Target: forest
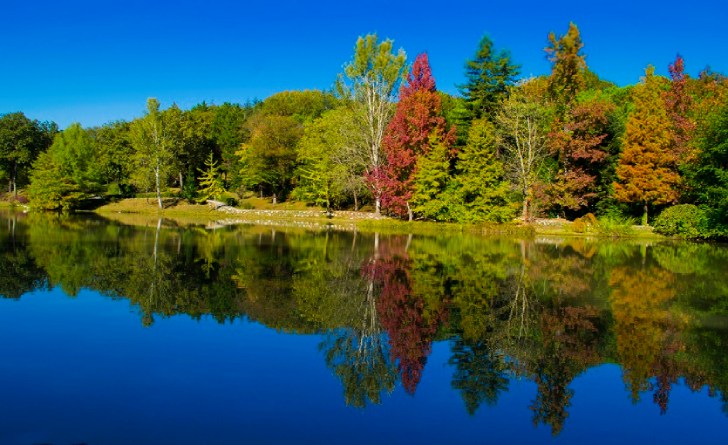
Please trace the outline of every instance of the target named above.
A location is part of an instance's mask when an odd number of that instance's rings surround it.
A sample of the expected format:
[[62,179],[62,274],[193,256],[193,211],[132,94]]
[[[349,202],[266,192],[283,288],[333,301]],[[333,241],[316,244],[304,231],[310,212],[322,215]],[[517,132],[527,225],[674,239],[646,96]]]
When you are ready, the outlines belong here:
[[522,221],[543,217],[607,219],[653,225],[659,233],[706,239],[725,239],[728,234],[728,79],[706,68],[695,77],[688,75],[680,54],[668,66],[669,77],[660,76],[648,65],[639,84],[620,87],[591,72],[578,27],[572,22],[564,34],[549,33],[545,50],[552,72],[540,77],[524,77],[509,52],[484,36],[471,59],[464,62],[464,81],[457,96],[438,91],[426,52],[410,61],[404,50],[372,33],[357,39],[352,58],[334,78],[332,90],[286,91],[246,103],[199,104],[186,111],[174,104],[164,108],[155,98],[149,98],[144,115],[130,122],[118,121],[90,129],[74,123],[61,132],[55,123],[29,119],[21,111],[0,115],[0,178],[7,186],[3,199],[40,209],[73,211],[95,200],[105,201],[134,196],[154,197],[161,209],[165,196],[201,203],[213,198],[235,206],[253,195],[275,202],[294,201],[324,208],[368,211],[403,219],[468,223]]

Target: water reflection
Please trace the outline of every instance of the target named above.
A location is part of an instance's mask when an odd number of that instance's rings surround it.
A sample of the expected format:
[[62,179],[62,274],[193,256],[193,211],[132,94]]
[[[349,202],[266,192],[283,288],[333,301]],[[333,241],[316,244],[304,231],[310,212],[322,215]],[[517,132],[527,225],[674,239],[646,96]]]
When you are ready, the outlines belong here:
[[681,380],[694,391],[707,387],[711,395],[720,398],[728,414],[728,358],[722,345],[728,344],[728,248],[713,245],[574,240],[551,242],[465,237],[383,236],[375,234],[320,232],[263,227],[205,228],[179,228],[159,219],[144,227],[131,227],[98,219],[5,213],[0,234],[0,296],[16,299],[34,289],[60,287],[70,298],[85,288],[132,301],[144,326],[152,326],[157,318],[185,314],[196,319],[208,314],[223,323],[242,317],[284,332],[322,334],[320,349],[324,361],[341,383],[346,404],[357,407],[380,403],[399,383],[407,393],[416,396],[434,341],[449,342],[452,389],[460,394],[467,412],[474,415],[483,405],[495,407],[515,377],[535,382],[536,392],[530,404],[534,424],[548,425],[555,436],[565,428],[574,394],[572,381],[591,368],[608,362],[621,365],[626,393],[631,400],[651,399],[659,413],[668,412],[671,389]]

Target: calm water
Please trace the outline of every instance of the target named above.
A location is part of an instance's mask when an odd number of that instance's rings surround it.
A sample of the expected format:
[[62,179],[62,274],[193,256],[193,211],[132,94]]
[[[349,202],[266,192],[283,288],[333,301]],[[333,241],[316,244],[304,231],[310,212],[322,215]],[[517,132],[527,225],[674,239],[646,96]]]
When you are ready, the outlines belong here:
[[399,236],[247,226],[212,229],[182,229],[166,224],[135,227],[94,219],[0,214],[0,444],[468,443],[728,443],[728,247],[671,243],[502,238]]

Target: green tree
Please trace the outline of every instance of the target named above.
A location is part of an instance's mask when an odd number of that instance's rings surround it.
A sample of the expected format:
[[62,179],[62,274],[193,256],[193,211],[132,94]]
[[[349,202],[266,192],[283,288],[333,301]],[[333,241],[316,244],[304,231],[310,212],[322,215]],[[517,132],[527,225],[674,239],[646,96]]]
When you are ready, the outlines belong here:
[[578,28],[574,23],[570,23],[568,31],[565,35],[557,37],[555,33],[551,32],[548,37],[549,46],[545,49],[548,59],[552,64],[552,72],[548,79],[549,83],[548,90],[552,100],[563,108],[574,101],[577,95],[586,85],[586,58],[582,51],[584,46]]
[[693,166],[689,167],[688,178],[691,183],[698,202],[707,206],[710,210],[711,222],[715,229],[723,236],[728,235],[728,103],[715,112],[699,142],[700,151]]
[[57,129],[55,123],[41,122],[29,119],[21,112],[4,114],[0,116],[0,177],[5,176],[8,180],[8,193],[12,192],[17,197],[18,183],[27,180],[28,169],[39,154],[50,146]]
[[39,157],[33,166],[29,191],[32,204],[40,208],[49,209],[75,209],[82,200],[89,198],[102,189],[102,181],[93,140],[89,133],[81,127],[79,123],[75,123],[56,136],[53,145]]
[[296,163],[296,146],[303,133],[303,126],[293,118],[289,116],[258,114],[247,121],[251,136],[249,141],[243,144],[241,150],[237,152],[240,157],[242,167],[240,172],[243,177],[243,185],[249,189],[258,189],[262,195],[269,194],[273,196],[273,203],[286,198],[292,187]]
[[418,159],[414,179],[414,189],[411,200],[414,212],[421,214],[424,218],[440,221],[447,221],[452,219],[450,208],[453,197],[451,167],[451,152],[447,138],[440,131],[433,131],[429,138],[430,152]]
[[197,170],[203,175],[198,178],[200,187],[198,202],[203,203],[210,199],[220,198],[225,191],[220,175],[218,163],[214,159],[213,154],[211,151],[208,158],[209,159],[205,162],[206,170]]
[[364,188],[363,173],[366,166],[366,160],[357,148],[361,145],[357,140],[360,136],[354,123],[352,113],[348,108],[343,107],[326,112],[305,129],[297,148],[297,161],[299,165],[299,180],[296,190],[297,197],[306,201],[325,206],[327,209],[334,205],[340,204],[350,196],[354,198],[354,207],[358,208],[359,198]]
[[133,150],[129,138],[130,123],[122,121],[116,121],[91,130],[95,148],[97,167],[101,176],[102,183],[107,185],[107,193],[116,195],[124,193],[130,189],[131,175],[135,168],[132,159]]
[[210,130],[215,143],[221,154],[221,169],[225,184],[230,190],[241,186],[240,169],[240,158],[236,153],[240,148],[241,144],[249,137],[248,131],[244,124],[255,108],[255,104],[247,104],[243,106],[226,102],[215,108]]
[[505,50],[496,51],[490,37],[484,36],[481,40],[477,51],[473,59],[466,61],[465,68],[466,83],[457,87],[465,99],[468,112],[467,121],[484,118],[493,120],[499,103],[508,93],[509,87],[513,85],[520,72],[520,66],[511,62],[511,54]]
[[[394,112],[394,98],[406,72],[406,54],[401,48],[396,55],[393,51],[393,40],[386,40],[380,43],[376,34],[369,34],[358,39],[355,48],[354,58],[344,66],[344,73],[340,75],[337,84],[337,89],[340,95],[351,104],[364,144],[360,147],[368,160],[366,173],[371,174],[385,162],[382,152],[382,141],[386,127]],[[375,203],[375,214],[381,214],[381,187],[376,180],[370,180],[369,184]]]
[[134,153],[134,158],[136,169],[134,180],[138,186],[147,190],[153,187],[156,193],[159,209],[163,209],[162,191],[166,186],[173,160],[173,154],[171,145],[172,141],[168,127],[168,123],[160,111],[160,105],[158,99],[150,98],[147,102],[147,112],[145,116],[132,122],[130,130],[130,138]]
[[501,136],[499,140],[499,148],[503,154],[506,169],[510,174],[514,183],[522,196],[522,218],[527,221],[531,216],[531,203],[533,199],[535,185],[538,181],[541,171],[548,156],[547,133],[550,120],[549,110],[538,99],[540,89],[537,79],[533,79],[513,89],[509,97],[505,100],[497,117],[498,130]]
[[456,213],[456,220],[474,222],[486,221],[503,222],[512,219],[515,215],[515,208],[509,199],[510,185],[505,176],[505,169],[503,163],[497,155],[496,127],[490,120],[480,119],[473,122],[468,135],[468,142],[458,155],[458,173],[455,180],[456,184],[458,206],[453,209]]

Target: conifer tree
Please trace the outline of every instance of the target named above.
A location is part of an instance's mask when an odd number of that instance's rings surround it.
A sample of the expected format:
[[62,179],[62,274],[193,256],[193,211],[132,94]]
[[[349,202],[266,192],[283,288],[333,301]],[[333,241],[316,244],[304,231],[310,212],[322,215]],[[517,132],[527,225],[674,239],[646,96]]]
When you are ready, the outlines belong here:
[[452,216],[449,209],[452,201],[452,179],[450,171],[451,157],[452,152],[446,139],[441,132],[435,130],[429,137],[430,150],[427,155],[420,157],[417,162],[417,171],[413,179],[414,188],[411,200],[414,212],[421,214],[424,218],[440,221],[452,220]]
[[549,46],[545,49],[548,59],[552,64],[552,72],[548,79],[549,83],[548,91],[552,100],[562,108],[574,101],[577,95],[586,86],[586,58],[582,51],[584,46],[578,28],[574,23],[570,23],[569,29],[565,35],[557,37],[552,31],[548,36]]
[[498,159],[495,127],[493,123],[484,119],[473,121],[468,134],[468,143],[458,155],[458,168],[459,172],[456,178],[457,197],[459,205],[452,209],[455,219],[465,222],[474,222],[485,221],[504,222],[514,217],[516,210],[508,198],[510,186],[505,177],[505,170],[502,161]]
[[469,120],[485,118],[493,120],[498,104],[503,97],[507,95],[509,87],[515,84],[516,78],[520,72],[520,66],[511,62],[511,57],[509,52],[505,50],[496,51],[491,39],[485,35],[481,40],[477,51],[473,59],[467,61],[465,65],[465,75],[467,79],[466,83],[458,86],[466,102]]
[[622,202],[639,204],[643,206],[642,224],[648,224],[648,210],[650,205],[663,205],[677,202],[679,196],[678,187],[681,181],[676,169],[676,157],[671,149],[673,138],[671,131],[672,125],[662,98],[660,79],[654,75],[654,67],[648,66],[642,83],[634,88],[634,111],[627,120],[624,145],[616,172],[619,181],[615,183],[615,197]]
[[211,151],[208,158],[205,162],[206,170],[197,169],[202,175],[198,178],[200,187],[199,196],[197,200],[200,203],[204,203],[209,199],[213,199],[221,197],[225,191],[223,186],[223,182],[220,173],[220,168],[217,162],[213,158],[213,154]]

